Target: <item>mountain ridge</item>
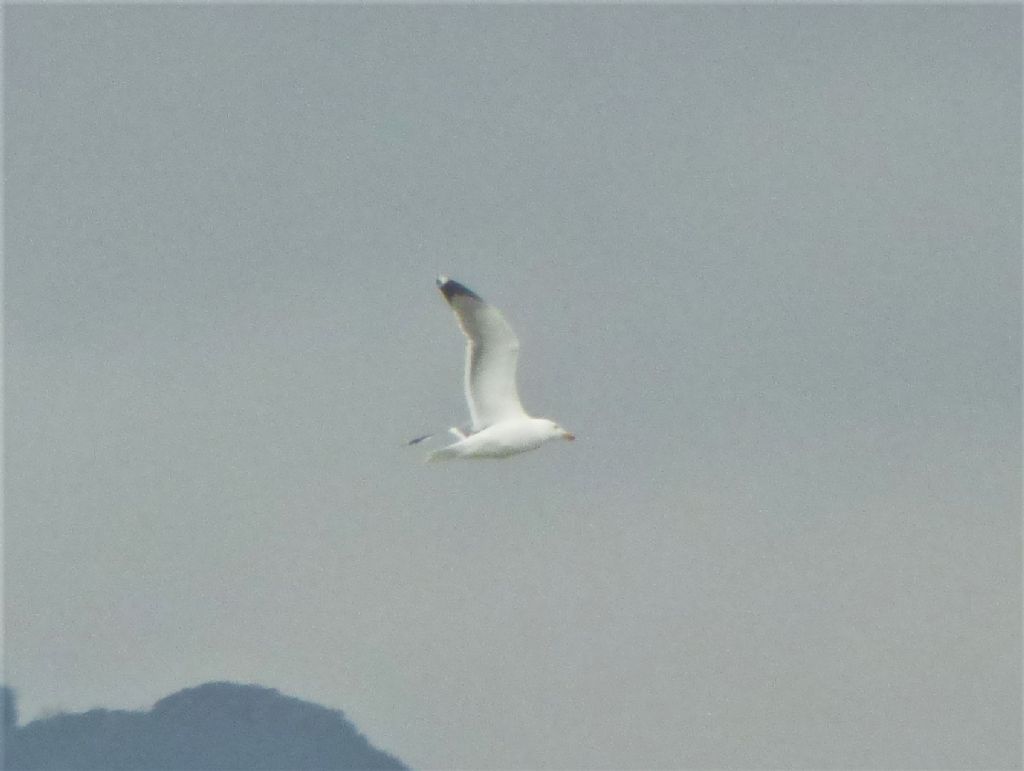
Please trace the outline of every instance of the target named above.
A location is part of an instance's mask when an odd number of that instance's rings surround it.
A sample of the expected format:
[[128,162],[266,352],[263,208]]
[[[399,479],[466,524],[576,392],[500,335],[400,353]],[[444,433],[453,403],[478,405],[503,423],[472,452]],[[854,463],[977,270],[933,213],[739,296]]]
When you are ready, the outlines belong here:
[[111,771],[164,771],[293,770],[408,769],[399,759],[373,746],[342,712],[280,693],[277,689],[254,684],[214,681],[177,691],[156,701],[148,711],[94,709],[79,713],[64,713],[34,720],[20,727],[16,723],[16,706],[10,689],[5,689],[5,713],[3,769],[15,770],[88,769]]

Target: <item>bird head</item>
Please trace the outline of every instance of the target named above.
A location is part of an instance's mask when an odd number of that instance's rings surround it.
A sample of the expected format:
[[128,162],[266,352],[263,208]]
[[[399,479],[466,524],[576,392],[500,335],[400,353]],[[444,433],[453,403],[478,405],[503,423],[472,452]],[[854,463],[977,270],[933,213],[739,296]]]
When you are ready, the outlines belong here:
[[546,427],[549,439],[553,439],[557,438],[564,439],[568,441],[574,441],[575,437],[574,434],[568,431],[553,421],[545,420]]

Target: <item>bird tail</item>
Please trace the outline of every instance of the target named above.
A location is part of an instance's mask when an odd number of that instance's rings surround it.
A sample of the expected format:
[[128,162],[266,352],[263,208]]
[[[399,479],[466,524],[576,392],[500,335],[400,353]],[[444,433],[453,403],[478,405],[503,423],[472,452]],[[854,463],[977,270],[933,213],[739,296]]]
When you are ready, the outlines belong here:
[[459,457],[458,451],[454,449],[455,445],[451,445],[432,452],[426,456],[426,462],[434,462],[453,459]]

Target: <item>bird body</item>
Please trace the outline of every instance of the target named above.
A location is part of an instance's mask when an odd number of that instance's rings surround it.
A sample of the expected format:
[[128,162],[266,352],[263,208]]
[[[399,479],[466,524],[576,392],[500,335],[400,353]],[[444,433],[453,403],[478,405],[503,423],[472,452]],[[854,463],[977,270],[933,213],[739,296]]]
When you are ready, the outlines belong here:
[[[574,436],[552,420],[530,417],[522,407],[516,385],[516,370],[520,345],[517,337],[498,309],[488,304],[477,293],[443,275],[437,278],[438,287],[451,307],[467,340],[464,380],[464,389],[472,423],[468,431],[455,428],[449,429],[459,440],[430,454],[427,461],[463,458],[503,458],[535,449],[552,439],[574,440]],[[421,441],[429,436],[415,439],[412,443]]]
[[430,454],[427,459],[431,461],[460,458],[504,458],[538,448],[548,440],[558,438],[565,438],[564,431],[548,419],[527,418],[525,419],[512,419],[495,424]]

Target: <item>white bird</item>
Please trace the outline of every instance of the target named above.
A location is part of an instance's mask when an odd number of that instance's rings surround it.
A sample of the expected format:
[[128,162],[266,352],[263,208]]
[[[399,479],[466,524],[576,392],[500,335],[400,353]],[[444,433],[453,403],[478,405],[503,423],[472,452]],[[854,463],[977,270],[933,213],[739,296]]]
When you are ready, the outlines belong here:
[[[449,429],[457,438],[456,442],[432,453],[427,457],[428,461],[463,458],[503,458],[536,449],[551,439],[575,440],[574,435],[549,419],[531,417],[523,410],[516,387],[516,368],[520,345],[517,337],[500,312],[462,284],[442,275],[437,278],[437,285],[454,312],[461,328],[467,339],[464,388],[472,423],[468,430],[453,428]],[[410,445],[426,439],[429,435],[413,440]]]

